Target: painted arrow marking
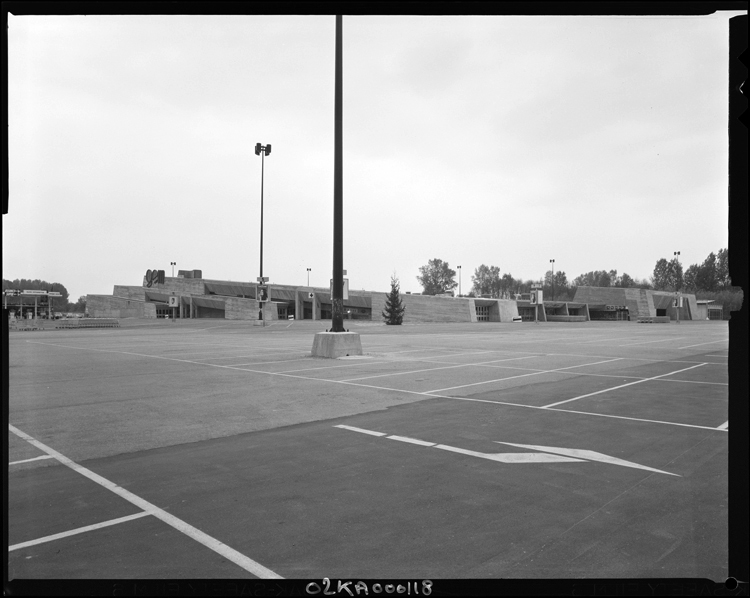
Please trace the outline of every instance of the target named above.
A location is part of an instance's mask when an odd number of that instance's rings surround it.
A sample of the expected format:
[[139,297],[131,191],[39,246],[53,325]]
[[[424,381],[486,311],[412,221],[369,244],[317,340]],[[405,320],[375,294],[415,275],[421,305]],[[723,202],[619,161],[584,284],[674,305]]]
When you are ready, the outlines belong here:
[[484,453],[440,444],[436,444],[434,448],[450,451],[504,463],[539,463],[562,462],[585,462],[585,460],[552,454],[544,453]]
[[522,463],[588,462],[593,461],[634,468],[680,477],[678,474],[671,473],[613,457],[598,452],[581,449],[571,449],[494,441],[498,443],[545,452],[519,453],[484,453],[447,445],[439,444],[413,438],[389,434],[341,424],[333,426],[338,428],[417,445],[435,448],[499,462],[515,464]]
[[385,437],[389,439],[421,446],[432,447],[440,449],[505,463],[539,463],[562,462],[580,462],[585,460],[577,458],[546,453],[484,453],[447,445],[439,444],[408,437],[395,435],[344,425],[336,425],[335,427],[374,436]]
[[563,448],[521,444],[496,441],[495,442],[512,446],[550,452],[556,454],[574,457],[584,460],[600,462],[640,469],[680,477],[680,475],[668,472],[609,456],[605,454],[593,451],[580,449],[567,449]]

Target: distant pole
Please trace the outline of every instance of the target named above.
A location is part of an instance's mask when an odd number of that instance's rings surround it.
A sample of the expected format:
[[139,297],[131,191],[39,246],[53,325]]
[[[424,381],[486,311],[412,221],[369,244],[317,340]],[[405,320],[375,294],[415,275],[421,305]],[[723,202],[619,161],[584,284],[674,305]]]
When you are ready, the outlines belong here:
[[170,263],[172,267],[172,277],[174,277],[174,267],[176,264],[176,262],[170,262]]
[[551,259],[550,262],[552,265],[552,272],[553,292],[553,302],[555,299],[555,286],[554,267],[555,259]]
[[332,325],[331,332],[344,332],[343,321],[343,177],[342,142],[343,138],[342,93],[342,15],[336,15],[335,66],[335,124],[334,139],[335,143],[334,160],[334,232],[332,310]]
[[310,274],[311,268],[307,268],[307,286],[309,287],[310,282],[309,281]]
[[[255,155],[261,155],[262,160],[261,181],[261,202],[260,225],[260,275],[257,281],[262,285],[264,285],[266,281],[263,277],[263,219],[264,197],[264,159],[266,155],[270,155],[271,151],[271,144],[263,145],[260,143],[256,143],[255,148]],[[263,320],[263,309],[262,304],[259,304],[259,320]]]
[[457,268],[459,272],[459,297],[461,297],[461,265],[458,265]]
[[[676,277],[677,273],[675,270],[675,283],[676,289],[675,293],[676,299],[676,318],[678,325],[680,322],[680,300],[678,282]],[[680,251],[676,251],[678,252],[674,252],[675,259],[679,262]]]
[[261,151],[262,164],[261,183],[261,202],[260,225],[260,273],[259,275],[262,280],[263,274],[263,220],[264,198],[264,163],[265,151]]

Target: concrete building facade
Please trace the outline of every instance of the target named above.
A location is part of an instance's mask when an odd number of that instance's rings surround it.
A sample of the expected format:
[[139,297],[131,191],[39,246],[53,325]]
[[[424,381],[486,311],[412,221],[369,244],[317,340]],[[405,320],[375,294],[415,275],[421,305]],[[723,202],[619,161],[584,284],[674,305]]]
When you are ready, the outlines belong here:
[[[168,317],[189,318],[219,318],[235,320],[259,320],[261,305],[256,299],[256,283],[227,281],[183,276],[165,277],[161,283],[145,276],[142,285],[114,285],[113,295],[88,295],[86,313],[91,317],[128,318],[151,318]],[[457,298],[409,294],[400,294],[405,309],[404,322],[511,322],[519,317],[517,303],[512,300],[461,297]],[[331,318],[330,288],[269,284],[269,301],[264,303],[263,320],[326,320]],[[362,291],[350,290],[344,302],[345,318],[351,320],[383,321],[382,313],[385,307],[388,292]],[[176,307],[169,307],[170,297],[176,297]]]
[[603,287],[597,287],[579,286],[576,291],[574,302],[586,303],[591,319],[616,319],[603,315],[609,312],[627,313],[628,319],[633,320],[639,318],[668,317],[672,320],[689,320],[698,319],[698,305],[694,294],[680,293],[682,300],[682,307],[675,308],[673,304],[676,293],[635,288]]
[[[200,270],[182,271],[178,277],[161,277],[145,276],[141,285],[114,285],[113,295],[87,295],[86,314],[91,317],[122,318],[215,318],[231,320],[259,320],[261,308],[264,320],[331,320],[330,288],[269,284],[269,301],[261,303],[256,300],[257,284],[248,282],[204,279]],[[682,293],[683,307],[673,308],[674,293],[628,288],[578,287],[573,302],[545,301],[543,305],[532,305],[528,299],[501,299],[400,294],[405,310],[403,322],[511,322],[515,321],[568,322],[596,320],[633,320],[644,317],[666,317],[684,320],[703,319],[694,295]],[[350,291],[344,302],[345,319],[382,322],[388,292]]]

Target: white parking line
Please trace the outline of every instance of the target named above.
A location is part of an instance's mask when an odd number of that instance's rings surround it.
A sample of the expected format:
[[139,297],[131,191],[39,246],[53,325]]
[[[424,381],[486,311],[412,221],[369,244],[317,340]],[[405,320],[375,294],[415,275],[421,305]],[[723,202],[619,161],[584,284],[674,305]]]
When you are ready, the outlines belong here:
[[691,345],[682,347],[678,347],[677,349],[685,349],[704,345],[708,344],[712,344],[722,342],[727,342],[727,340],[726,339],[722,339],[720,340],[712,341],[708,342]]
[[[581,372],[576,372],[560,371],[560,373],[567,374],[571,376],[581,376],[625,379],[644,380],[648,377],[620,374],[600,374]],[[728,386],[728,383],[703,381],[697,380],[677,380],[659,379],[659,382],[700,384],[705,385],[719,385]],[[550,371],[538,368],[527,368],[520,366],[501,366],[485,364],[473,364],[484,367],[489,367],[497,369],[517,369],[530,371],[543,372]],[[706,365],[717,365],[712,363],[706,363]]]
[[456,397],[448,395],[429,395],[439,398],[473,402],[478,402],[508,406],[559,412],[564,413],[601,417],[660,424],[683,427],[709,430],[714,431],[720,430],[724,431],[728,430],[711,426],[705,426],[660,420],[655,420],[601,413],[577,411],[577,410],[551,408],[522,404],[465,397]]
[[53,458],[52,456],[48,455],[44,455],[28,459],[11,462],[9,464],[10,466],[25,463],[41,460]]
[[144,511],[127,516],[75,529],[64,532],[9,546],[8,550],[12,551],[31,546],[36,545],[95,530],[151,515],[152,514]]
[[394,435],[388,435],[386,438],[399,441],[418,445],[431,447],[436,445],[436,443],[429,442],[413,438]]
[[685,371],[699,367],[706,364],[698,364],[693,366],[672,372],[632,382],[606,389],[586,394],[561,401],[544,406],[543,408],[549,408],[573,401],[618,389],[653,380]]
[[360,428],[341,424],[334,426],[342,429],[346,429],[352,431],[363,433],[376,436],[385,436],[388,434]]
[[638,345],[647,344],[667,342],[678,340],[681,340],[688,337],[677,337],[675,338],[670,338],[659,340],[648,341],[644,341],[633,343],[629,343],[617,346],[621,347],[625,347]]
[[[631,417],[589,412],[578,411],[567,409],[555,409],[550,406],[542,407],[508,402],[477,399],[440,394],[436,391],[416,391],[390,387],[386,387],[356,382],[344,382],[336,380],[297,375],[286,372],[271,372],[214,364],[210,364],[171,357],[145,355],[138,353],[82,347],[35,341],[25,341],[32,344],[39,344],[63,348],[110,353],[115,353],[187,363],[225,369],[231,369],[253,373],[307,380],[325,383],[342,384],[364,388],[454,400],[479,402],[533,409],[545,409],[567,413],[661,424],[717,431],[716,427]],[[623,358],[619,357],[607,360],[612,361],[624,359],[643,361],[654,363],[695,363],[690,361],[678,360],[662,360],[643,358]],[[598,357],[584,354],[559,354],[551,353],[546,355],[553,356],[558,355],[584,357]],[[693,367],[705,365],[716,365],[724,367],[726,364],[700,362]],[[535,357],[540,354],[534,353]]]
[[582,367],[600,364],[625,359],[623,358],[615,358],[602,361],[571,366],[566,367],[540,371],[497,379],[451,387],[427,391],[429,393],[435,393],[440,392],[484,384],[531,376],[571,369],[578,367]]
[[499,359],[485,362],[447,365],[447,366],[400,372],[393,372],[342,380],[345,381],[353,381],[369,379],[373,378],[394,376],[441,370],[466,367],[478,366],[501,362],[532,358],[533,356],[528,356],[520,357]]
[[142,509],[146,514],[150,514],[219,554],[249,572],[261,578],[282,578],[279,575],[225,544],[149,502],[88,469],[80,465],[25,433],[9,423],[9,430],[80,474],[109,490],[131,503]]

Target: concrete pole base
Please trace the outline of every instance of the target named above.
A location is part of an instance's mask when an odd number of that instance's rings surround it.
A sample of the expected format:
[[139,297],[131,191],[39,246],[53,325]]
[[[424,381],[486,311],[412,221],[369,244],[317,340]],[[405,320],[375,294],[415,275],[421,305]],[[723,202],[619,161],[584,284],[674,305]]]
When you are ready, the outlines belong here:
[[321,332],[315,334],[312,352],[312,356],[316,357],[333,358],[354,355],[362,355],[361,341],[359,333],[353,332]]

